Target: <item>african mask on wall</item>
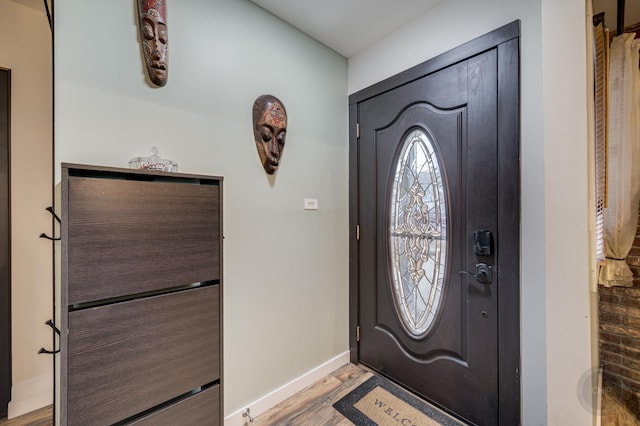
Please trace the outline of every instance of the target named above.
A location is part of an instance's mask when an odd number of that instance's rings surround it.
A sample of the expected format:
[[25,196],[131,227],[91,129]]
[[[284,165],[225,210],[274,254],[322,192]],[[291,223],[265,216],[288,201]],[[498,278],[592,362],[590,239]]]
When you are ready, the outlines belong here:
[[268,175],[272,175],[277,169],[280,163],[286,137],[287,115],[285,108],[279,99],[271,95],[262,95],[257,98],[253,105],[253,115],[254,137],[259,156],[263,166]]
[[148,77],[156,86],[163,86],[167,83],[168,67],[168,35],[166,21],[166,4],[165,0],[138,0],[139,28],[142,48]]

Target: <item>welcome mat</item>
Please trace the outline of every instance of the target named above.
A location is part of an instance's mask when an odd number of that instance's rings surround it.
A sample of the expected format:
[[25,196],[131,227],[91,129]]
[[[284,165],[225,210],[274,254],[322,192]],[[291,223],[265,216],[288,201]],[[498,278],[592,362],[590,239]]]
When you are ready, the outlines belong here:
[[338,411],[357,426],[464,426],[464,424],[454,419],[446,414],[418,399],[382,377],[374,375],[337,402],[332,406]]

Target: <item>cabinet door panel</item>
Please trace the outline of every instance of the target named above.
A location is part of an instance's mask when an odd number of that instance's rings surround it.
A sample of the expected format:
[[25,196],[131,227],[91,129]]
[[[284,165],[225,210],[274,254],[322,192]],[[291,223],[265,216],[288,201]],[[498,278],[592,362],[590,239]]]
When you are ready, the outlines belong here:
[[218,185],[203,185],[168,182],[151,182],[70,176],[68,184],[70,204],[68,208],[68,239],[73,242],[68,249],[68,305],[181,286],[220,278],[219,261],[220,246],[219,189]]
[[219,286],[215,285],[70,312],[68,316],[67,412],[69,425],[87,425],[112,424],[153,407],[220,378],[220,345]]
[[199,426],[203,425],[216,426],[220,425],[220,409],[219,386],[217,385],[186,399],[178,402],[151,414],[131,423],[131,426],[173,426],[177,425],[188,426]]

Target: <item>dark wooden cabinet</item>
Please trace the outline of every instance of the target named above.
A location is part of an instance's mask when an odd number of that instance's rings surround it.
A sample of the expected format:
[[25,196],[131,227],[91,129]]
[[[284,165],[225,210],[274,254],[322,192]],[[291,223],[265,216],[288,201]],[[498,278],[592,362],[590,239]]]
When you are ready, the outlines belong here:
[[222,425],[222,287],[221,266],[222,244],[222,179],[218,177],[62,164],[62,253],[60,417],[62,425],[110,425],[114,424],[159,425]]

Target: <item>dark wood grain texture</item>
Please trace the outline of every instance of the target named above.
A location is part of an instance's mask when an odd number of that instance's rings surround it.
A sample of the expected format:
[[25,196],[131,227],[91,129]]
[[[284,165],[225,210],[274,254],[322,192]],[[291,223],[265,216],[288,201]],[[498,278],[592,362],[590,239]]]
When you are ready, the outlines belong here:
[[[463,252],[466,260],[462,270],[475,272],[475,265],[480,262],[490,265],[493,270],[491,284],[484,284],[469,275],[463,275],[467,285],[467,307],[466,320],[468,324],[467,332],[472,336],[469,340],[469,374],[474,377],[484,377],[484,380],[469,380],[465,387],[465,397],[469,405],[485,408],[476,410],[480,415],[471,415],[473,410],[463,410],[463,417],[472,420],[478,424],[496,424],[498,420],[499,378],[498,352],[500,341],[498,330],[499,319],[498,310],[498,288],[501,278],[497,266],[500,261],[494,246],[489,255],[477,255],[474,250],[473,232],[480,230],[490,231],[495,241],[509,238],[497,232],[499,219],[497,214],[498,194],[497,190],[498,146],[497,71],[496,73],[497,53],[495,48],[468,59],[469,69],[469,111],[476,111],[475,115],[470,113],[467,124],[469,145],[462,155],[466,156],[465,211]],[[453,274],[459,271],[454,269]]]
[[[350,294],[359,296],[350,298],[350,326],[361,325],[360,342],[356,341],[353,329],[350,334],[351,362],[364,362],[384,374],[395,378],[428,377],[446,397],[438,401],[446,407],[459,406],[458,414],[468,418],[468,406],[488,402],[476,421],[482,424],[520,424],[520,326],[519,297],[520,228],[519,53],[520,21],[515,21],[350,96],[350,129],[360,123],[360,138],[350,130],[350,167],[358,170],[350,170],[350,224],[360,224],[360,240],[350,244]],[[386,277],[386,238],[376,238],[376,228],[386,229],[385,203],[388,197],[384,189],[376,193],[375,180],[382,189],[389,171],[383,167],[395,153],[375,147],[400,138],[400,134],[384,140],[383,133],[392,130],[392,120],[417,104],[420,93],[425,95],[429,104],[451,110],[461,107],[463,131],[457,139],[468,145],[461,148],[459,165],[445,162],[450,185],[458,179],[463,197],[450,199],[452,214],[462,215],[462,223],[454,219],[448,225],[453,235],[462,235],[452,243],[471,247],[470,234],[479,229],[490,230],[500,241],[494,245],[492,255],[477,255],[472,251],[448,258],[451,281],[458,281],[471,301],[464,301],[464,311],[460,321],[468,327],[461,333],[476,345],[465,345],[460,354],[470,366],[470,373],[482,379],[467,385],[468,379],[448,381],[437,380],[443,368],[426,375],[390,358],[397,345],[366,342],[376,335],[390,334],[390,322],[379,320],[386,310],[377,305],[373,295],[382,288],[383,294],[389,286],[381,277]],[[472,270],[478,261],[494,267],[494,281],[489,285],[477,283],[472,277],[454,279],[460,270]],[[441,72],[446,73],[446,84],[420,84]],[[420,379],[407,386],[420,392]],[[491,111],[485,117],[472,111]],[[366,359],[367,353],[376,355],[372,362]],[[410,347],[408,343],[397,337],[395,341]],[[380,119],[372,125],[370,115]],[[389,300],[387,294],[377,300]]]
[[218,186],[164,182],[160,183],[128,180],[115,180],[70,176],[69,181],[69,192],[74,201],[69,207],[69,239],[73,242],[68,251],[68,304],[75,304],[218,279],[219,275],[219,238]]
[[[481,129],[471,136],[467,134],[467,125],[487,116],[480,108],[467,109],[473,89],[486,96],[488,91],[473,82],[474,67],[467,61],[411,82],[360,104],[360,184],[361,252],[360,277],[369,277],[360,281],[360,315],[361,337],[359,348],[360,362],[400,382],[434,402],[466,415],[468,411],[487,411],[487,406],[473,407],[471,388],[480,384],[484,386],[484,395],[497,395],[497,385],[493,375],[495,359],[481,364],[474,362],[481,346],[490,345],[497,346],[495,332],[479,321],[468,321],[470,303],[479,297],[471,294],[475,283],[457,272],[466,268],[467,252],[471,246],[467,241],[468,209],[473,206],[469,188],[471,175],[483,168],[482,164],[469,162],[466,152],[483,147],[470,148],[470,144],[492,139]],[[446,236],[446,273],[439,310],[432,329],[426,337],[417,339],[407,334],[398,314],[394,299],[388,231],[390,195],[403,142],[409,129],[426,128],[432,136],[440,170],[446,170]],[[469,371],[476,366],[480,369],[472,376]]]
[[500,344],[499,348],[500,388],[499,396],[500,416],[499,420],[501,425],[513,425],[521,423],[520,340],[520,311],[519,307],[520,293],[520,210],[512,207],[521,205],[520,180],[520,62],[519,39],[513,39],[498,46],[498,156],[499,160],[498,179],[498,233],[508,237],[502,240],[500,251],[500,275],[498,307]]
[[462,61],[479,54],[496,46],[507,41],[518,38],[520,34],[520,21],[514,21],[495,30],[467,42],[455,48],[441,54],[431,59],[364,89],[361,90],[349,96],[349,104],[359,103],[369,98],[393,89],[399,86]]
[[11,245],[10,206],[10,70],[0,68],[0,417],[7,415],[8,405],[11,398],[11,265],[10,249]]
[[[62,167],[61,336],[60,413],[61,425],[97,425],[153,419],[153,425],[177,415],[181,425],[222,424],[222,381],[222,177],[63,163]],[[184,398],[204,385],[213,387],[199,397]],[[180,406],[189,407],[188,414],[180,415]],[[199,416],[208,417],[204,423]]]
[[68,378],[68,424],[88,425],[110,424],[124,419],[220,378],[219,362],[220,334],[218,311],[219,299],[218,286],[205,287],[82,310],[69,313]]
[[217,426],[221,424],[219,420],[221,416],[220,397],[220,386],[218,385],[212,387],[153,413],[130,423],[130,425],[141,426],[164,426],[187,425],[200,425]]

